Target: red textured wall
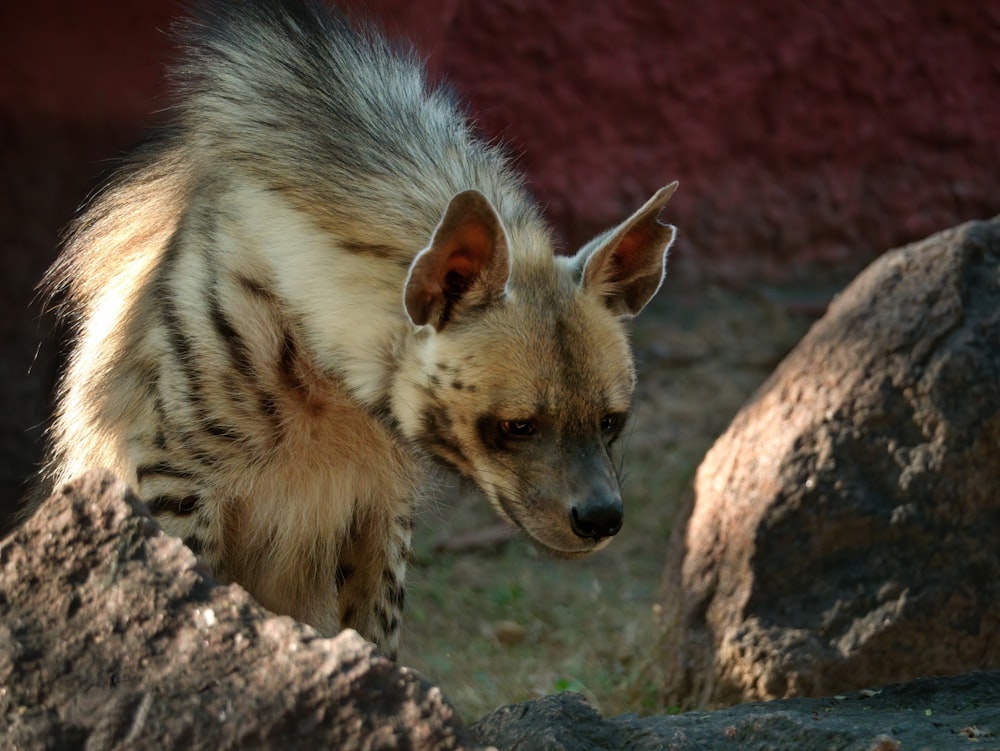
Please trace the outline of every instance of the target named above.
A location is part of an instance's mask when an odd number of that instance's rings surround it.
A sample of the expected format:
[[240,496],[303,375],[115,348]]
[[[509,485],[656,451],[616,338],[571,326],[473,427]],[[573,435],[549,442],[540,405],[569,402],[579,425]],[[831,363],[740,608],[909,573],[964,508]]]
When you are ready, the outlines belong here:
[[[667,213],[681,230],[673,273],[697,269],[737,278],[750,271],[789,275],[817,261],[853,271],[882,250],[965,220],[1000,213],[1000,3],[946,0],[792,3],[781,0],[646,0],[621,3],[545,0],[352,1],[396,34],[413,37],[436,75],[452,80],[487,134],[512,142],[538,196],[569,246],[626,216],[658,186],[677,178],[682,184]],[[164,104],[162,67],[172,48],[165,32],[182,3],[173,0],[7,0],[0,5],[0,297],[0,456],[0,512],[10,501],[36,453],[46,388],[53,372],[51,351],[45,349],[28,375],[41,334],[31,302],[34,286],[56,251],[58,234],[109,159],[138,140]]]
[[[400,0],[351,3],[382,20],[392,33],[413,38],[436,73],[454,82],[488,135],[503,135],[521,155],[536,192],[565,238],[576,243],[629,211],[657,187],[677,177],[682,185],[670,213],[681,229],[682,246],[698,250],[689,263],[763,266],[774,271],[801,259],[853,260],[965,219],[1000,212],[996,183],[1000,172],[1000,4],[938,0],[886,3],[852,0],[815,4],[772,0],[675,2],[660,0],[614,4],[585,0],[571,6],[550,0],[441,0],[429,4]],[[162,65],[170,47],[164,31],[179,6],[172,0],[106,0],[100,3],[45,0],[28,5],[8,2],[0,12],[4,41],[0,107],[127,133],[162,105]]]
[[[784,273],[803,260],[856,264],[883,250],[969,218],[990,216],[1000,209],[1000,4],[944,0],[872,3],[865,0],[794,4],[779,0],[603,3],[594,0],[572,4],[530,0],[454,1],[418,19],[434,63],[470,100],[487,132],[506,134],[521,150],[536,191],[570,239],[579,240],[630,210],[659,185],[677,177],[682,183],[670,212],[680,228],[681,251],[695,249],[697,258],[679,260],[737,273],[748,266]],[[406,2],[383,0],[379,6],[405,8]]]

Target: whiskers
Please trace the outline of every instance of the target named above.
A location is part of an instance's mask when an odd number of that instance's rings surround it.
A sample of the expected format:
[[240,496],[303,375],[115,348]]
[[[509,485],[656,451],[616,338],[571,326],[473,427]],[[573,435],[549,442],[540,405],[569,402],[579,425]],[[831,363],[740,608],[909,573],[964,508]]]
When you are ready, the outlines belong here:
[[635,429],[635,423],[634,419],[630,419],[628,423],[628,431],[625,437],[624,444],[619,453],[617,465],[613,465],[617,482],[619,486],[619,490],[623,492],[625,483],[629,476],[624,470],[624,463],[625,457],[630,441]]

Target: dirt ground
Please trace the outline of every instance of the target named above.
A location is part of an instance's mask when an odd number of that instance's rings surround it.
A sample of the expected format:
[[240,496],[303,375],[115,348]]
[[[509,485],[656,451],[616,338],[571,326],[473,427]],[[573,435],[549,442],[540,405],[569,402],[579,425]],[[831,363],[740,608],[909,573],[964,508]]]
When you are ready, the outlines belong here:
[[640,373],[633,420],[624,449],[626,523],[611,547],[583,561],[551,561],[521,538],[507,535],[485,500],[466,488],[452,488],[424,510],[416,534],[416,560],[410,571],[401,660],[441,686],[466,721],[472,721],[499,706],[569,689],[583,692],[605,717],[629,711],[647,714],[672,710],[661,702],[655,649],[659,636],[657,600],[669,536],[679,500],[704,454],[741,406],[822,313],[830,299],[850,279],[821,277],[782,285],[732,287],[690,282],[671,276],[653,303],[634,323],[633,338]]

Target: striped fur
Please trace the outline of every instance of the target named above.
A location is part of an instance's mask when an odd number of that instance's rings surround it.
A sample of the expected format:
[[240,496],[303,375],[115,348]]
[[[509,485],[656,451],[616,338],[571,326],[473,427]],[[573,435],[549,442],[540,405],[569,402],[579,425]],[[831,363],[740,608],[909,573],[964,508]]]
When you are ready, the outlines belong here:
[[478,140],[446,93],[427,87],[420,65],[369,32],[357,32],[317,2],[209,2],[182,31],[187,51],[175,74],[179,94],[171,124],[158,140],[141,150],[82,215],[45,285],[75,330],[75,344],[61,385],[44,482],[59,485],[93,466],[105,466],[132,483],[168,532],[182,537],[222,579],[240,582],[267,607],[306,621],[328,634],[350,625],[394,655],[397,647],[413,509],[428,487],[431,465],[441,464],[475,481],[500,514],[553,554],[573,558],[604,546],[620,525],[620,497],[609,448],[629,410],[635,375],[622,321],[636,314],[659,288],[674,229],[656,219],[674,188],[663,189],[630,219],[569,258],[553,256],[549,230],[501,151]]

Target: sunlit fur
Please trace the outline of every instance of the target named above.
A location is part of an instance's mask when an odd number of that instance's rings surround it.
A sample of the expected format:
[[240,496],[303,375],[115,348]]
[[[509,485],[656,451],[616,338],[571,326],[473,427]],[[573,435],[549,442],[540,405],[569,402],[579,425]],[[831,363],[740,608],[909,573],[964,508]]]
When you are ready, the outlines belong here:
[[[298,617],[327,634],[351,625],[393,655],[397,646],[412,510],[426,490],[431,463],[443,464],[475,481],[499,512],[545,549],[568,558],[599,548],[611,537],[580,537],[569,526],[570,507],[582,492],[618,492],[602,418],[628,413],[635,373],[621,320],[635,314],[659,286],[673,229],[656,221],[673,188],[662,191],[623,225],[570,258],[554,257],[548,229],[501,151],[478,140],[446,94],[427,88],[420,65],[368,32],[357,33],[316,2],[210,2],[183,30],[186,54],[175,72],[177,95],[172,121],[157,140],[139,152],[81,217],[45,283],[61,314],[74,323],[75,342],[59,392],[44,485],[58,485],[95,466],[107,467],[132,484],[168,532],[184,538],[222,579],[238,581],[270,609]],[[442,220],[450,205],[458,223],[502,238],[480,255],[502,261],[510,276],[469,271],[463,288],[437,300],[448,315],[420,327],[408,316],[403,299],[434,299],[435,282],[410,273],[435,242],[450,248]],[[487,435],[491,420],[535,419],[539,433],[519,445],[500,446]],[[474,217],[451,199],[470,188]]]

